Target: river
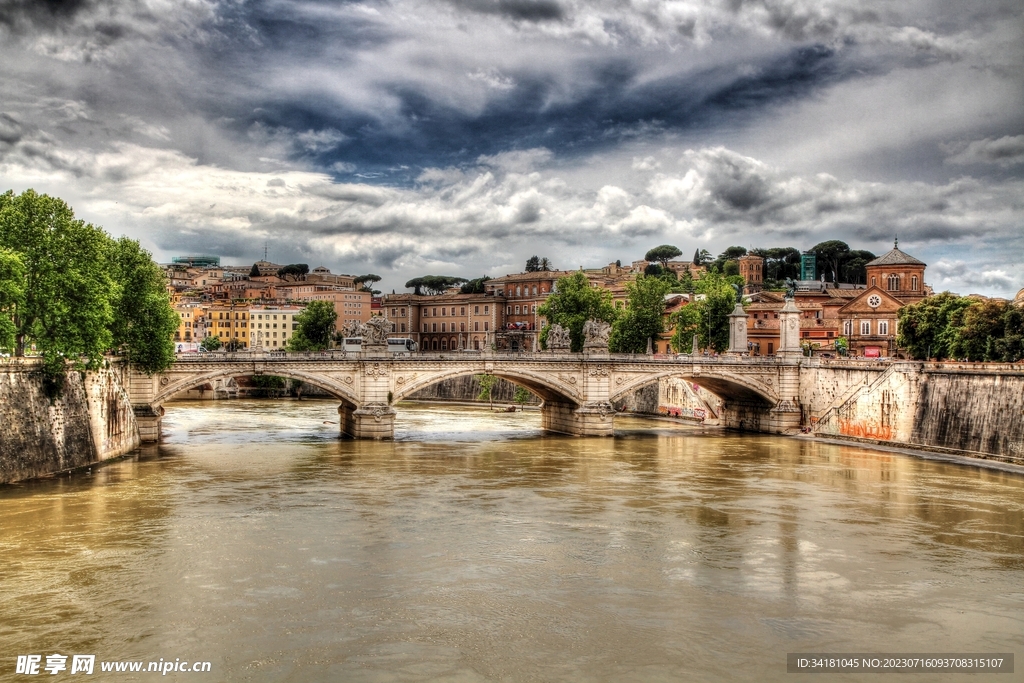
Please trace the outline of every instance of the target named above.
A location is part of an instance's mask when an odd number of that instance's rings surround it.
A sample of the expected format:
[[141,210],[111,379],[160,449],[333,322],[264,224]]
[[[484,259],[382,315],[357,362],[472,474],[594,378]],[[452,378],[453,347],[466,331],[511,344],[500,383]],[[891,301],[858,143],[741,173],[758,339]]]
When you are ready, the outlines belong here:
[[[99,680],[323,681],[787,681],[786,653],[796,652],[1024,652],[1024,476],[792,438],[725,433],[663,422],[618,417],[616,438],[586,439],[543,435],[538,412],[491,414],[486,408],[400,405],[395,442],[339,441],[335,403],[316,399],[169,403],[162,442],[130,458],[64,477],[0,488],[0,681],[34,680],[13,674],[17,654],[94,653],[97,661],[209,661],[211,673],[109,674]],[[914,681],[963,680],[962,674],[916,674]],[[1019,674],[976,676],[971,680],[1019,681]],[[876,675],[853,674],[841,680],[881,681]]]

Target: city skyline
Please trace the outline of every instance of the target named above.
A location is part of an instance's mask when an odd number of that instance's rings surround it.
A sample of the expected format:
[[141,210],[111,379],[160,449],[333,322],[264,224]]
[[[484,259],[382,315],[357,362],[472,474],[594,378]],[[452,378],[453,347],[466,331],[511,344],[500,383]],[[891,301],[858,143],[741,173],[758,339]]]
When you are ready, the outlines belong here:
[[902,247],[927,263],[930,286],[943,290],[1011,298],[1024,284],[1018,261],[1024,250],[1024,89],[1021,77],[1021,8],[1013,2],[955,3],[773,2],[582,3],[551,0],[456,0],[446,3],[193,2],[177,6],[96,1],[72,3],[7,2],[1,14],[0,190],[32,188],[67,199],[80,218],[141,240],[159,262],[181,253],[215,253],[231,264],[258,261],[268,244],[270,261],[328,266],[333,272],[379,273],[383,292],[425,273],[472,277],[519,272],[529,255],[548,256],[561,270],[639,259],[652,245],[676,244],[686,258],[697,248],[794,246],[803,250],[830,238],[882,255],[898,234]]

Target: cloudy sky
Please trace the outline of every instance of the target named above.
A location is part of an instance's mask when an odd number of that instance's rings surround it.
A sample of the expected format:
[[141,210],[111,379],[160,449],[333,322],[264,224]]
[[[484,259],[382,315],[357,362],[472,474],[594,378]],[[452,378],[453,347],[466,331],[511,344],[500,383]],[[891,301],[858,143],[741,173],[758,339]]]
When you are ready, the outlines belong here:
[[0,0],[0,190],[33,188],[65,198],[82,218],[142,241],[161,262],[182,253],[219,253],[225,263],[250,264],[268,247],[271,260],[326,265],[336,272],[381,274],[386,292],[421,274],[496,275],[520,271],[527,257],[538,253],[563,269],[634,260],[658,243],[719,253],[726,245],[808,247],[829,238],[884,254],[898,233],[901,248],[929,263],[926,279],[934,288],[1011,297],[1024,283],[1024,9],[1020,0],[374,0]]

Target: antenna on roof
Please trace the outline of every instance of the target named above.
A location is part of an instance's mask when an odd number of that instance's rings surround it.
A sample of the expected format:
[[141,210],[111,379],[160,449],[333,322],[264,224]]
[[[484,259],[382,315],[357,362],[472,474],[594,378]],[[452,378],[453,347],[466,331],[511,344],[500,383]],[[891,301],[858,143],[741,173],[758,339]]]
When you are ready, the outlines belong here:
[[268,241],[265,241],[264,255],[264,259],[262,260],[266,261],[267,259]]
[[894,249],[898,249],[898,235],[896,235],[894,241]]

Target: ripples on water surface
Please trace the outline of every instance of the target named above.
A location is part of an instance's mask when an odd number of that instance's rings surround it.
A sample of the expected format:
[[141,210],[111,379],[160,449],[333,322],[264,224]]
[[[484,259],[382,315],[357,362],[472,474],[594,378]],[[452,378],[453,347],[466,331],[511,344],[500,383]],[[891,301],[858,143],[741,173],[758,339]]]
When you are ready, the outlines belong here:
[[[168,405],[163,443],[131,459],[64,478],[0,489],[0,680],[29,680],[13,674],[16,653],[95,653],[99,660],[209,659],[213,674],[178,674],[178,679],[276,681],[587,681],[784,680],[787,651],[921,652],[1024,652],[1024,477],[794,439],[704,432],[659,422],[623,419],[613,440],[542,436],[538,413],[490,414],[485,408],[401,406],[395,443],[338,441],[335,404],[322,401],[238,401]],[[963,675],[915,675],[914,681],[963,680]],[[879,676],[843,675],[843,680],[881,681]],[[1021,680],[1019,675],[991,675],[997,681]]]

